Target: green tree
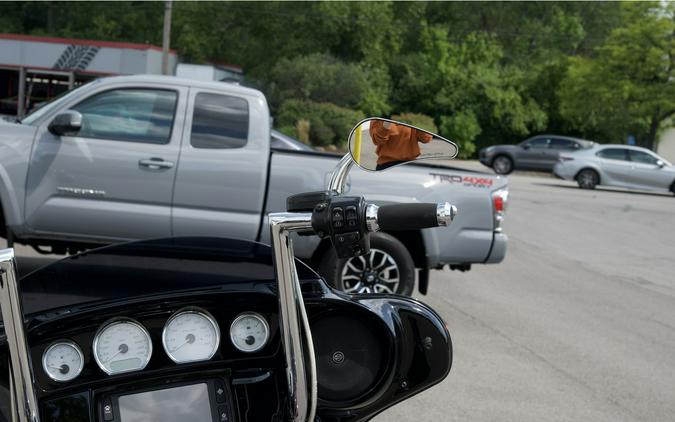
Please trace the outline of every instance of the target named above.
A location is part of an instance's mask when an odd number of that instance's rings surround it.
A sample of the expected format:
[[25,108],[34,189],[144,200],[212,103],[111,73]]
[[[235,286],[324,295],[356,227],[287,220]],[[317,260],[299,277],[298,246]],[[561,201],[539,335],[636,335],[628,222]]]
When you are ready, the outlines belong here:
[[[532,130],[540,130],[545,126],[546,116],[534,101],[521,96],[520,73],[515,67],[502,65],[502,50],[491,36],[484,34],[469,34],[462,43],[453,42],[449,39],[447,30],[438,26],[433,26],[420,29],[420,45],[416,52],[405,55],[395,69],[397,83],[395,99],[398,107],[430,115],[439,121],[442,134],[455,134],[455,140],[470,148],[475,138],[486,128],[508,134],[527,135]],[[453,123],[461,124],[461,128],[453,128]]]
[[596,133],[604,140],[618,142],[629,133],[637,135],[639,142],[649,148],[654,148],[657,134],[660,127],[667,124],[675,113],[675,6],[671,3],[624,3],[623,8],[623,25],[613,30],[605,42],[595,50],[595,58],[572,58],[569,70],[560,90],[561,112],[571,123],[587,131]]

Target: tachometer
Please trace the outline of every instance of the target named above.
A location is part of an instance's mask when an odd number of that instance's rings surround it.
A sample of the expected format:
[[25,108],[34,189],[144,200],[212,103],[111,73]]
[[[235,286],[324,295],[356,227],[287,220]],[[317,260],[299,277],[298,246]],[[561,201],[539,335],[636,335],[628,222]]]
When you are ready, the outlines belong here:
[[109,321],[100,328],[94,339],[93,347],[94,357],[101,370],[110,375],[143,369],[149,362],[152,352],[152,343],[148,332],[141,324],[133,320],[124,318]]
[[269,327],[267,322],[261,315],[254,313],[242,313],[231,323],[230,333],[231,341],[237,349],[243,352],[255,352],[261,349],[267,343],[269,336]]
[[168,320],[164,328],[162,338],[164,349],[168,356],[176,363],[183,363],[208,360],[212,358],[218,349],[220,338],[219,328],[214,318],[205,311],[197,309],[185,309],[177,312]]
[[42,358],[43,369],[50,378],[55,381],[62,382],[70,381],[77,377],[81,372],[83,368],[83,364],[84,360],[82,352],[77,344],[71,341],[63,340],[50,345],[45,351]]

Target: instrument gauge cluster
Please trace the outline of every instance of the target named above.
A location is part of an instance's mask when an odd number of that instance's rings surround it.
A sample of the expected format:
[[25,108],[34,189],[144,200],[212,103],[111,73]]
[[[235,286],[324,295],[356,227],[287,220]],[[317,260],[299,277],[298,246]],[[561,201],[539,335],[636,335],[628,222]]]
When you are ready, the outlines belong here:
[[[153,352],[153,337],[150,332],[159,334],[158,322],[144,324],[134,319],[126,317],[114,317],[103,323],[94,334],[91,348],[93,359],[100,370],[108,375],[114,375],[143,370],[150,362]],[[176,365],[212,360],[221,346],[221,331],[216,318],[204,309],[195,307],[184,307],[174,312],[163,324],[161,339],[164,352]],[[42,364],[45,374],[53,381],[62,383],[72,381],[81,374],[86,363],[81,347],[74,341],[62,339],[49,344],[42,353]],[[268,321],[261,314],[253,312],[243,312],[229,318],[229,338],[234,350],[245,353],[255,353],[263,349],[270,339],[270,327]]]

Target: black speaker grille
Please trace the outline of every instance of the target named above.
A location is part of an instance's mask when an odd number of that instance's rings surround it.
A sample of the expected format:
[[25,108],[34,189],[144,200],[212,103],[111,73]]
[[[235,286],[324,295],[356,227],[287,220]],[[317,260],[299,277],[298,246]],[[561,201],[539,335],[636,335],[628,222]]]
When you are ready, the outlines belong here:
[[386,363],[385,352],[385,346],[379,331],[373,324],[349,315],[326,314],[320,317],[312,323],[312,332],[314,341],[318,375],[318,395],[321,400],[333,402],[345,402],[357,399],[373,388],[381,376]]

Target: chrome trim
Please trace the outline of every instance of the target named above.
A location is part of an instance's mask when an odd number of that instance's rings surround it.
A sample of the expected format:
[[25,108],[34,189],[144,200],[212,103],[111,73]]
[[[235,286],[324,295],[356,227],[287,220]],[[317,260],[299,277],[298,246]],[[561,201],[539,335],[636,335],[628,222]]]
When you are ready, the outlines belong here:
[[[274,213],[269,215],[275,274],[278,281],[279,297],[279,314],[281,338],[285,356],[290,410],[290,420],[294,422],[314,421],[317,403],[317,388],[316,365],[312,337],[298,277],[290,234],[298,231],[311,229],[311,213]],[[352,158],[347,154],[340,162],[331,179],[331,187],[337,189],[343,187],[345,178],[336,177],[336,173],[343,171],[346,176]],[[304,329],[305,344],[307,349],[307,361],[309,365],[309,372],[305,368],[301,328],[300,323]]]
[[[71,381],[79,376],[83,368],[84,362],[84,358],[83,353],[81,349],[78,344],[73,341],[69,340],[58,340],[50,345],[43,353],[42,357],[42,361],[43,369],[47,376],[54,381],[59,382],[67,382]],[[66,345],[72,347],[76,351],[79,356],[80,360],[80,364],[76,371],[75,375],[70,378],[66,380],[62,380],[54,378],[51,374],[47,368],[46,358],[49,352],[55,347],[60,345]]]
[[376,232],[380,230],[380,227],[378,223],[378,213],[379,207],[374,204],[368,204],[366,207],[365,218],[367,230],[370,232]]
[[[152,357],[153,349],[152,340],[146,328],[140,323],[130,318],[124,317],[116,317],[104,322],[96,332],[92,346],[93,355],[96,362],[100,369],[108,375],[114,375],[142,370],[146,367]],[[101,362],[97,352],[97,346],[101,333],[106,329],[118,323],[126,323],[137,326],[146,336],[149,344],[149,349],[147,358],[143,364],[140,367],[122,371],[109,371],[102,362]]]
[[61,187],[57,187],[57,192],[63,194],[68,194],[82,196],[92,196],[97,197],[106,196],[106,192],[102,190],[86,188]]
[[344,155],[336,166],[331,174],[331,177],[328,184],[328,191],[334,191],[340,194],[344,193],[344,189],[346,184],[348,174],[354,163],[354,160],[352,159],[351,152]]
[[[220,329],[218,323],[212,315],[204,309],[196,307],[186,307],[178,310],[167,320],[163,328],[162,335],[162,342],[163,348],[167,356],[174,362],[178,364],[206,361],[210,360],[216,353],[220,345]],[[215,346],[208,357],[199,359],[181,361],[174,357],[169,350],[166,341],[166,331],[170,323],[179,317],[188,314],[195,314],[204,317],[212,326],[216,335]]]
[[438,203],[436,215],[437,215],[437,222],[439,227],[446,227],[451,224],[458,212],[457,207],[447,202],[443,203]]
[[17,279],[16,263],[13,249],[0,250],[0,304],[10,356],[10,375],[14,400],[10,406],[17,411],[12,413],[12,420],[23,422],[39,422],[39,417],[30,353],[26,337],[26,330],[24,324],[24,317]]
[[[230,326],[230,339],[235,348],[240,351],[246,353],[253,353],[257,352],[263,348],[267,343],[269,339],[270,332],[269,325],[265,318],[261,315],[257,313],[253,312],[245,312],[238,315],[233,321]],[[260,346],[253,350],[244,350],[240,348],[237,344],[234,339],[233,330],[234,326],[242,319],[247,317],[252,317],[262,322],[265,328],[265,340]]]

